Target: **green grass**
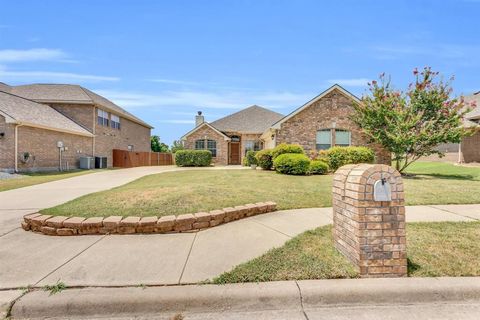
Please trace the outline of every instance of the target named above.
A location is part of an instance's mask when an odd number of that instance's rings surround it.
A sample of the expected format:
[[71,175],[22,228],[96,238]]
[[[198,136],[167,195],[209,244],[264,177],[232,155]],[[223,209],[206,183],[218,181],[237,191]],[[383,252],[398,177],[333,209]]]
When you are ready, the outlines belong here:
[[[125,185],[113,189],[84,196],[56,207],[42,210],[42,212],[54,215],[77,216],[107,216],[112,215],[159,216],[197,212],[261,201],[276,201],[279,209],[287,209],[313,207],[331,207],[331,198],[332,176],[289,176],[266,171],[240,170],[198,170],[166,173],[147,176]],[[440,163],[415,163],[408,172],[417,174],[416,176],[404,178],[407,205],[430,204],[453,204],[478,203],[480,191],[480,168],[469,168]]]
[[[214,279],[213,283],[230,283],[314,279],[353,278],[358,276],[350,262],[334,249],[331,226],[325,226],[304,233],[288,241],[284,246],[273,249],[261,256],[238,266]],[[480,240],[480,222],[438,222],[434,223],[407,223],[407,241],[408,273],[409,277],[466,276],[480,276]]]
[[39,184],[73,177],[87,174],[104,170],[106,169],[99,169],[97,170],[76,170],[65,172],[46,172],[28,173],[24,173],[22,178],[18,178],[6,180],[0,180],[0,192]]

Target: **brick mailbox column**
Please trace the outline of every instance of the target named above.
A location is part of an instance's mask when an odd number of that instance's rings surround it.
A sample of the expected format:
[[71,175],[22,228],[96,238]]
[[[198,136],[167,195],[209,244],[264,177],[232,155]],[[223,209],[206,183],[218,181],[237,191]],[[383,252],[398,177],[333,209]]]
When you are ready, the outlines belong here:
[[333,192],[333,220],[334,224],[333,233],[335,247],[357,267],[361,277],[402,277],[407,275],[404,193],[401,175],[391,167],[386,165],[359,164],[344,166],[338,169],[334,175]]

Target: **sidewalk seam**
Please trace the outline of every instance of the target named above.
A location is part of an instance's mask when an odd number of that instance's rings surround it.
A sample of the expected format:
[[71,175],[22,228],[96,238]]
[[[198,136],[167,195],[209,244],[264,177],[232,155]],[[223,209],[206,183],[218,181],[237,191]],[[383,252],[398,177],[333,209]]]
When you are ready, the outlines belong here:
[[54,269],[50,272],[35,283],[34,286],[38,285],[40,282],[58,270],[79,256],[84,252],[89,249],[96,244],[105,238],[108,234],[104,235],[81,251],[63,263],[59,266]]
[[434,205],[426,205],[426,206],[431,208],[436,209],[449,213],[462,217],[472,219],[476,221],[479,221],[480,219],[475,218],[467,215],[465,215],[450,211],[449,210],[437,207],[434,207]]
[[178,284],[180,284],[182,279],[188,262],[197,236],[198,234],[198,232],[196,232],[192,241],[192,243],[189,250],[184,266],[183,266],[181,274],[179,279]]
[[20,227],[17,227],[9,231],[7,231],[7,232],[0,235],[0,238],[9,234],[15,231],[16,230],[20,229]]
[[256,223],[269,229],[286,236],[291,239],[292,238],[294,237],[283,232],[269,226],[265,224],[258,221],[255,218],[250,220]]
[[303,297],[302,292],[297,280],[294,280],[295,283],[298,289],[299,293],[300,304],[302,312],[306,320],[309,320],[309,318],[305,311],[303,303]]

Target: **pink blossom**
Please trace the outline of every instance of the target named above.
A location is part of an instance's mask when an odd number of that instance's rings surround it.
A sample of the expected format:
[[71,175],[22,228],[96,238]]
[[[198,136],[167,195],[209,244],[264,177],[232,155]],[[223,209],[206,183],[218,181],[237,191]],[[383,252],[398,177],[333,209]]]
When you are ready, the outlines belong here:
[[419,74],[418,73],[418,69],[416,68],[414,68],[413,73],[415,75]]
[[376,79],[375,81],[374,79],[372,82],[373,85],[376,85],[377,83]]

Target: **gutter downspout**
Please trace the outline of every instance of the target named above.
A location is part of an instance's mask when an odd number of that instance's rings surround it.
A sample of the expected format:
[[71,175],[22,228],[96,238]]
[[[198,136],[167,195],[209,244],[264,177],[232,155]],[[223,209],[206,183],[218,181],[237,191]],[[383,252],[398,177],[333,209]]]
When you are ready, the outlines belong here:
[[14,140],[14,172],[17,173],[18,171],[18,127],[22,126],[22,124],[16,124],[14,130],[15,139]]

